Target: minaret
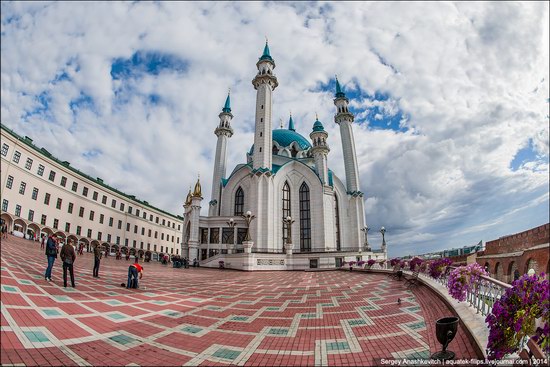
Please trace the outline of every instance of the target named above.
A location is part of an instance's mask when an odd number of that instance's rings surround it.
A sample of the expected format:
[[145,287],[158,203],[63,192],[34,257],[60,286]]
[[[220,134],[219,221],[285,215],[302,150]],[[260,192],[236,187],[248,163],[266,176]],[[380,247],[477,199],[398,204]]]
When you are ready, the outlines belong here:
[[202,197],[202,192],[201,188],[200,179],[197,179],[193,192],[190,198],[190,203],[187,210],[187,214],[189,223],[188,245],[189,251],[189,258],[192,262],[193,259],[201,260],[199,258],[199,225],[200,213]]
[[212,184],[212,193],[211,200],[209,204],[209,216],[220,216],[220,209],[221,179],[225,178],[226,172],[227,157],[226,153],[227,143],[227,139],[233,135],[233,130],[230,124],[233,117],[230,106],[230,95],[228,92],[224,107],[219,115],[220,122],[214,132],[218,139],[217,140],[215,160]]
[[313,130],[310,134],[313,144],[311,151],[314,157],[315,165],[317,173],[323,184],[324,185],[328,185],[328,171],[327,156],[330,150],[327,143],[328,133],[325,131],[323,126],[316,115],[316,120],[313,126]]
[[272,92],[278,85],[277,79],[273,73],[276,64],[270,54],[267,39],[262,56],[257,63],[258,72],[252,82],[253,86],[257,91],[256,104],[255,127],[253,159],[253,170],[271,171],[272,166],[272,152],[271,148],[272,140]]
[[335,122],[340,125],[340,129],[345,167],[346,183],[347,193],[352,194],[360,194],[358,169],[355,145],[352,127],[352,124],[354,120],[354,115],[349,112],[348,107],[349,101],[346,97],[340,86],[338,79],[336,77],[336,93],[334,103],[337,108],[337,112],[334,118]]

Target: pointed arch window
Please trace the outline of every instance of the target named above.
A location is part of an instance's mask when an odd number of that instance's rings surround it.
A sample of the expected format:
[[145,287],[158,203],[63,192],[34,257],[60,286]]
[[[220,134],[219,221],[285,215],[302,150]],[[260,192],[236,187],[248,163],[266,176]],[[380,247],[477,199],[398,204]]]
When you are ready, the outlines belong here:
[[235,194],[235,199],[234,214],[235,216],[239,215],[239,216],[244,214],[244,192],[242,188],[243,187],[239,187]]
[[340,232],[339,211],[339,205],[338,200],[336,194],[334,194],[334,210],[335,216],[334,221],[335,219],[335,242],[337,251],[341,251]]
[[276,145],[273,145],[272,152],[273,155],[277,155],[279,151],[279,150]]
[[[284,219],[291,215],[290,187],[288,183],[289,182],[285,182],[282,193],[282,218]],[[283,244],[287,244],[286,243],[288,236],[288,226],[283,220]]]
[[298,153],[298,151],[295,146],[296,145],[292,145],[291,151],[291,155],[292,157],[296,157],[297,153]]
[[304,182],[301,186],[299,190],[300,216],[300,252],[311,252],[311,222],[310,199],[310,191],[308,185]]

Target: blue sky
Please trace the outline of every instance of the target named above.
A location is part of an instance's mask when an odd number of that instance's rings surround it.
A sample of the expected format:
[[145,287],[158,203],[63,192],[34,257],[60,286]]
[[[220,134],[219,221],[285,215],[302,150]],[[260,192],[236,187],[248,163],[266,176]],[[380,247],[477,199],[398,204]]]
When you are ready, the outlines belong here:
[[390,256],[427,252],[473,244],[531,228],[549,221],[548,3],[477,3],[283,2],[100,2],[1,2],[1,123],[34,139],[35,143],[94,177],[101,177],[110,185],[175,214],[180,214],[187,190],[199,174],[209,200],[216,137],[213,133],[229,87],[231,91],[234,135],[228,143],[228,171],[245,160],[253,139],[255,93],[251,83],[267,35],[280,84],[274,93],[273,124],[275,128],[292,113],[298,133],[308,137],[317,112],[329,135],[329,167],[344,180],[340,132],[333,121],[335,73],[346,92],[357,120],[354,128],[362,190],[365,194],[369,239],[375,248],[382,240],[378,228],[386,226]]

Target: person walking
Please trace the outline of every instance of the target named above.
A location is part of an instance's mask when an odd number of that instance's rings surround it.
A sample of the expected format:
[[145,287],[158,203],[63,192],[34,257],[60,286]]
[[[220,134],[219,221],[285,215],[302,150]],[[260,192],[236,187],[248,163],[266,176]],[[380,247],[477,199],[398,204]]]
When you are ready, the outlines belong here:
[[138,262],[138,258],[136,257],[135,263],[129,266],[128,271],[127,289],[132,288],[138,288],[138,273],[139,275],[139,279],[141,279],[143,274],[143,268]]
[[46,246],[45,253],[46,254],[48,263],[45,274],[45,280],[52,282],[51,276],[53,265],[57,256],[57,248],[56,237],[55,235],[51,235],[47,240]]
[[40,242],[41,244],[41,250],[45,248],[45,243],[46,245],[47,239],[48,237],[46,235],[42,235],[42,238]]
[[68,243],[64,244],[60,252],[60,257],[63,262],[63,275],[64,287],[67,288],[67,270],[70,274],[71,284],[74,289],[75,288],[74,273],[73,265],[76,258],[76,254],[73,245],[73,241],[69,239]]
[[99,278],[99,275],[98,275],[100,263],[101,255],[102,254],[100,250],[98,245],[96,244],[93,251],[94,253],[94,262],[93,273],[93,277]]

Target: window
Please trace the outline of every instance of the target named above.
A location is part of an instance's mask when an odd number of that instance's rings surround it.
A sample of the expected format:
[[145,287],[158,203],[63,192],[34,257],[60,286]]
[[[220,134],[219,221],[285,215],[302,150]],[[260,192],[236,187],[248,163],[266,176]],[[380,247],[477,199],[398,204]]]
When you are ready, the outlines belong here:
[[136,225],[134,225],[134,233],[137,234],[138,226]]
[[161,233],[161,240],[164,240],[164,233]]
[[125,238],[125,246],[128,246],[129,240],[128,238]]
[[98,192],[94,191],[93,195],[92,199],[93,197],[93,200],[97,200],[98,196]]
[[47,216],[46,215],[42,215],[41,218],[41,225],[46,225]]
[[89,218],[89,220],[93,221],[94,219],[94,213],[95,215],[94,211],[90,211]]
[[70,232],[70,223],[66,222],[65,227],[65,232]]
[[[211,228],[210,231],[210,243],[219,243],[219,228]],[[187,235],[189,235],[188,233]]]
[[181,229],[181,225],[179,223],[178,225],[178,231],[182,230]]
[[172,234],[172,242],[174,242],[174,236]]
[[34,187],[33,190],[31,198],[34,200],[37,200],[38,192],[39,192],[38,188]]
[[158,225],[159,221],[159,218],[160,217],[156,216],[156,221],[155,221]]
[[21,213],[21,207],[20,205],[16,205],[15,213],[16,214],[14,215],[19,217]]
[[170,227],[171,222],[169,220],[167,223],[168,228],[169,227]]
[[98,232],[97,240],[98,239],[100,242],[102,239],[102,232]]
[[127,223],[126,227],[126,231],[130,231],[130,223]]
[[141,242],[140,245],[140,249],[143,249],[143,242]]
[[9,189],[11,189],[13,184],[13,180],[14,180],[13,176],[9,175],[6,183],[6,187]]
[[51,194],[47,193],[46,192],[44,200],[44,204],[49,205],[50,199],[50,195]]
[[119,245],[120,245],[120,236],[117,236],[116,239],[116,244]]
[[[291,198],[290,187],[287,181],[286,181],[283,187],[282,198],[282,216],[283,220],[286,218],[291,215],[291,211],[290,196]],[[288,224],[287,224],[283,221],[283,245],[287,243],[288,235]]]
[[56,172],[52,170],[53,171],[50,171],[49,179],[50,181],[54,181],[55,179]]
[[26,183],[25,182],[21,182],[19,192],[20,194],[24,195],[26,187]]
[[28,157],[25,165],[25,168],[29,170],[32,168],[33,160],[34,159],[29,158]]
[[150,214],[149,219],[151,221],[153,221],[153,216],[154,215]]
[[102,224],[103,224],[104,220],[104,214],[100,214],[99,223]]
[[223,228],[222,231],[222,244],[233,244],[234,242],[234,228]]
[[165,219],[162,220],[162,225],[164,226],[166,222],[165,223]]
[[148,243],[147,246],[147,250],[150,250],[150,243]]
[[133,247],[136,248],[137,242],[136,240],[133,240]]
[[8,145],[4,143],[2,146],[2,148],[1,152],[2,156],[6,156],[9,149],[9,146]]
[[107,234],[107,242],[111,242],[111,234]]
[[305,182],[301,186],[299,190],[300,216],[300,251],[305,252],[311,251],[311,225],[310,202],[310,195],[309,188]]
[[247,228],[238,228],[237,231],[237,244],[242,244],[245,238],[246,238]]
[[102,204],[106,204],[107,200],[107,196],[103,195],[102,200]]
[[8,200],[4,199],[3,198],[2,205],[2,211],[7,212],[8,210]]
[[146,219],[146,215],[147,217],[145,210],[143,213],[143,219]]
[[155,231],[155,233],[154,238],[157,239],[158,237],[158,231]]
[[152,231],[150,228],[148,231],[148,237],[151,237]]
[[87,187],[83,187],[82,194],[84,197],[87,197],[88,193],[88,189]]
[[53,226],[54,229],[58,229],[59,220],[58,219],[54,219]]
[[22,154],[18,151],[15,151],[13,158],[13,162],[16,163],[18,163],[20,159],[21,155]]
[[34,210],[30,210],[30,208],[28,214],[28,219],[29,221],[33,221],[34,217]]
[[136,209],[136,214],[134,215],[139,216],[140,214],[140,210],[138,209]]
[[73,182],[72,184],[72,188],[71,188],[73,192],[76,192],[78,188],[78,184],[77,182]]
[[132,214],[132,206],[129,206],[128,209],[128,213]]
[[43,175],[45,168],[44,166],[40,164],[38,168],[37,173],[39,176],[43,176]]
[[83,217],[84,215],[84,207],[80,207],[79,212],[79,217]]
[[124,211],[125,205],[124,203],[120,203],[120,211]]
[[334,196],[334,203],[335,223],[335,240],[337,252],[341,250],[340,233],[339,212],[339,207],[338,200],[336,194]]
[[113,217],[110,217],[109,220],[109,226],[112,227],[113,225],[113,219],[114,221]]
[[60,198],[57,199],[56,207],[57,209],[61,209],[62,203],[62,199]]
[[112,199],[111,206],[113,208],[117,207],[116,206],[116,200],[114,199]]
[[68,213],[71,214],[72,214],[73,210],[73,203],[69,203],[68,206]]
[[60,184],[63,188],[64,187],[66,186],[67,178],[64,176],[62,176]]
[[81,226],[77,226],[76,233],[76,234],[80,236],[81,234]]
[[118,220],[118,229],[121,229],[122,227],[122,221],[120,220]]
[[177,243],[179,243],[179,237],[177,237]]
[[88,229],[87,233],[87,237],[91,238],[92,236],[92,230],[90,229]]
[[141,235],[145,235],[145,228],[143,227],[142,226]]

